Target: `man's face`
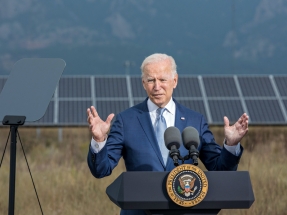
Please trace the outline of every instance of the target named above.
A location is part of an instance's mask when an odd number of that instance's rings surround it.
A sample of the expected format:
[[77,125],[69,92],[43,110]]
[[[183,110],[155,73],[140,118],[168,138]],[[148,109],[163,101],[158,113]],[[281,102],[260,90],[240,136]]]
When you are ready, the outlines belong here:
[[173,90],[174,89],[176,88],[178,79],[178,75],[177,74],[173,77],[171,69],[171,64],[169,60],[167,60],[156,63],[147,64],[144,68],[144,74],[142,78],[142,80],[143,86],[147,93],[147,94],[151,101],[159,107],[163,107],[167,105],[167,104],[170,100],[172,96]]

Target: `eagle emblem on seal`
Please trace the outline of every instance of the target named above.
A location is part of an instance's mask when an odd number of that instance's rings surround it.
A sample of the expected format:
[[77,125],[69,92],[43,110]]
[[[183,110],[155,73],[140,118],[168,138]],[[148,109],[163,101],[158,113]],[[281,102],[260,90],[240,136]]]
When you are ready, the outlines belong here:
[[[193,187],[195,182],[196,178],[191,175],[186,174],[178,178],[179,182],[180,182],[180,186],[178,186],[178,192],[181,194],[185,195],[186,197],[190,197],[188,196],[195,194],[193,193],[197,190],[197,186]],[[192,188],[194,187],[194,189]]]

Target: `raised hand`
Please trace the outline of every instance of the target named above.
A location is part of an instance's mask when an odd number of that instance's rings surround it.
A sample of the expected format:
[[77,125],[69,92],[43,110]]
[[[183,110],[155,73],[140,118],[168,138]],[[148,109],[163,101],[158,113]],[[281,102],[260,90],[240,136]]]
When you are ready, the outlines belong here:
[[105,139],[108,132],[110,128],[111,122],[114,116],[114,114],[110,114],[107,118],[106,121],[103,121],[99,116],[94,106],[91,106],[91,107],[87,109],[87,117],[88,115],[87,121],[89,124],[89,128],[92,134],[94,140],[98,142],[103,142]]
[[234,145],[238,144],[244,136],[248,131],[248,121],[249,117],[245,112],[238,120],[234,125],[230,126],[229,124],[229,120],[225,115],[224,120],[224,132],[225,134],[226,144],[231,146]]

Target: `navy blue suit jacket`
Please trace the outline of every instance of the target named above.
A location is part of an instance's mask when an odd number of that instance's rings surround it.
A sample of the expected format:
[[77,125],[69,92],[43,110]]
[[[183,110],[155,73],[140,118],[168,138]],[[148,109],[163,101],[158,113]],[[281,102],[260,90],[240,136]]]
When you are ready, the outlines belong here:
[[[88,163],[91,173],[97,178],[101,178],[110,175],[113,169],[118,163],[121,157],[123,157],[127,171],[171,171],[174,167],[173,161],[170,157],[165,167],[151,121],[146,99],[145,101],[126,110],[118,114],[111,128],[106,144],[100,152],[95,154],[89,149],[88,158]],[[243,150],[242,147],[240,156],[235,156],[217,144],[213,136],[203,115],[187,108],[183,106],[174,100],[176,106],[175,125],[181,132],[188,126],[192,126],[198,130],[200,138],[200,144],[198,148],[200,154],[199,158],[209,171],[216,170],[236,170]],[[188,151],[183,145],[179,148],[181,156],[187,155]],[[189,160],[184,163],[190,163],[193,161]]]

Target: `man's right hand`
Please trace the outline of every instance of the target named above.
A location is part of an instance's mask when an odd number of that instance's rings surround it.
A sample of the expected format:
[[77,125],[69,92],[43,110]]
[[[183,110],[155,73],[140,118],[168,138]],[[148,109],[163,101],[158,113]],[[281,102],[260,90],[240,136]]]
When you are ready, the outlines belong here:
[[87,117],[88,115],[87,121],[89,124],[89,128],[91,132],[93,139],[97,142],[103,142],[105,139],[108,132],[110,128],[111,122],[114,116],[114,114],[110,114],[107,118],[106,121],[103,121],[99,116],[94,106],[91,106],[91,107],[87,109]]

